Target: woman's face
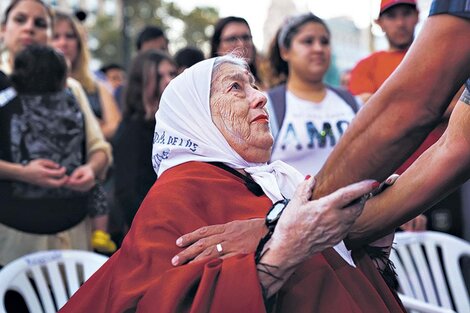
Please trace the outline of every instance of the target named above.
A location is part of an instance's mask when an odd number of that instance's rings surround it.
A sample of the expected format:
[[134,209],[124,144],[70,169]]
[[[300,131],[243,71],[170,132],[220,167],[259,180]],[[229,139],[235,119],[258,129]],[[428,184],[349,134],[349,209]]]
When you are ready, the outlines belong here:
[[[161,95],[169,83],[176,75],[176,67],[170,62],[166,60],[162,60],[158,65],[153,64],[148,67],[147,78],[144,78],[143,95],[143,100],[146,113],[148,118],[153,118],[157,110],[158,106],[159,98],[156,98]],[[157,86],[157,77],[159,77],[159,85]],[[159,92],[156,95],[155,91],[157,87]]]
[[6,48],[13,56],[26,47],[33,44],[46,45],[50,36],[51,20],[45,7],[39,2],[32,0],[23,0],[18,3],[11,11],[5,24],[1,25],[1,33]]
[[258,90],[254,83],[254,79],[250,72],[237,65],[226,63],[221,65],[219,69],[212,79],[210,102],[211,113],[213,122],[225,138],[231,147],[244,159],[249,162],[265,162],[269,161],[273,139],[270,131],[268,114],[265,106],[267,100],[263,93]]
[[224,55],[235,50],[243,53],[243,57],[247,59],[249,63],[253,61],[254,53],[254,47],[250,30],[246,24],[237,22],[233,22],[227,24],[222,31],[220,39],[220,43],[217,51],[218,55]]
[[167,87],[170,81],[177,75],[177,71],[175,66],[170,62],[166,60],[162,60],[164,61],[161,61],[158,67],[158,76],[160,77],[159,86],[159,94],[161,95],[166,87]]
[[290,47],[289,49],[281,48],[281,57],[289,64],[289,75],[296,75],[303,79],[310,81],[317,81],[322,80],[329,67],[331,57],[330,36],[326,29],[321,23],[309,22],[299,28],[299,31],[293,36]]
[[53,28],[52,45],[53,47],[64,54],[65,58],[73,64],[75,64],[78,54],[79,47],[78,46],[78,40],[77,35],[74,31],[69,21],[65,20],[60,20],[55,23]]

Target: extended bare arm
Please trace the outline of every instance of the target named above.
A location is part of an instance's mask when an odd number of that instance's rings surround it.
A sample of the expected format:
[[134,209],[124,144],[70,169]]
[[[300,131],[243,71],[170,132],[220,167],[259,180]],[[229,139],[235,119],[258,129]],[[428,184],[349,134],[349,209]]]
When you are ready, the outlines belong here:
[[371,178],[382,181],[389,175],[411,154],[440,119],[451,99],[467,78],[470,72],[470,41],[468,37],[470,30],[470,21],[447,15],[438,15],[429,18],[403,61],[397,69],[375,94],[370,99],[367,106],[361,110],[340,141],[317,176],[318,184],[313,197],[320,197],[348,184],[367,178]]

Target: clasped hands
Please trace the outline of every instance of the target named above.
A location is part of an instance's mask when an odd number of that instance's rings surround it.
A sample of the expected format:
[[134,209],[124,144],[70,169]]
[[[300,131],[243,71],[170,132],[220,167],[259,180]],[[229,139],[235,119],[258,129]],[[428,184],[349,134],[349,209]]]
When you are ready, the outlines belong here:
[[[341,188],[327,196],[316,200],[310,200],[312,195],[315,182],[314,178],[310,178],[299,185],[293,197],[281,217],[272,238],[283,238],[277,242],[289,243],[293,245],[309,242],[305,247],[305,257],[314,253],[335,245],[345,238],[354,222],[361,213],[366,199],[379,193],[396,181],[399,175],[393,175],[381,184],[371,180],[364,181]],[[260,240],[267,232],[264,218],[256,218],[248,220],[236,220],[229,223],[202,227],[177,239],[176,244],[184,250],[172,258],[171,262],[175,266],[218,257],[225,258],[238,254],[244,254],[254,252]],[[391,243],[393,236],[386,241]],[[353,201],[361,198],[363,201]]]
[[78,167],[69,175],[66,175],[66,168],[57,163],[47,159],[35,159],[26,164],[23,168],[21,176],[21,180],[27,183],[50,188],[57,188],[64,187],[75,191],[84,192],[89,191],[95,184],[95,175],[90,165],[85,164]]

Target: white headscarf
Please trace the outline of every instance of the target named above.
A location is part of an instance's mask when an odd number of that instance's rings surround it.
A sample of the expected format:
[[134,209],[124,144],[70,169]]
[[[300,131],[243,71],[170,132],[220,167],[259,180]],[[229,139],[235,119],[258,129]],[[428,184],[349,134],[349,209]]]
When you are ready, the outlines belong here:
[[154,168],[158,176],[168,169],[180,164],[190,161],[213,162],[221,162],[235,169],[244,169],[258,183],[269,198],[274,202],[283,198],[291,198],[296,187],[303,177],[297,170],[283,162],[277,161],[271,164],[247,162],[234,150],[230,146],[222,134],[212,121],[210,109],[210,91],[212,71],[215,57],[198,63],[187,69],[181,74],[171,81],[163,93],[158,111],[156,115],[156,125],[153,144],[153,153],[152,160]]
[[[292,198],[297,185],[302,181],[303,177],[301,173],[291,166],[281,161],[276,161],[270,164],[247,162],[234,150],[230,146],[224,137],[212,121],[210,110],[210,90],[212,73],[215,57],[198,63],[187,69],[169,83],[162,95],[159,108],[156,114],[156,124],[153,143],[152,161],[154,169],[158,176],[170,168],[190,161],[213,162],[221,162],[235,169],[244,169],[261,187],[267,196],[274,202],[286,198]],[[333,248],[351,265],[355,266],[350,253],[346,248],[343,242]]]

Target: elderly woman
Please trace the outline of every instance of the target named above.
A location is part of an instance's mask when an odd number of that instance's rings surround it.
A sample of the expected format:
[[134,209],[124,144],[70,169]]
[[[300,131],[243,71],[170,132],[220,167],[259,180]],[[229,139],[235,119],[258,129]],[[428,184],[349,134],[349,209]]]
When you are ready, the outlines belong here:
[[[296,170],[280,161],[267,166],[273,141],[269,128],[269,120],[265,108],[266,98],[257,88],[245,62],[229,55],[203,61],[186,70],[172,81],[164,91],[157,114],[153,153],[153,164],[159,178],[144,200],[120,249],[77,293],[60,312],[234,312],[398,312],[403,311],[393,293],[385,283],[372,261],[362,250],[348,251],[341,240],[347,233],[350,226],[361,212],[364,201],[356,201],[364,194],[369,193],[378,183],[367,180],[346,187],[316,201],[309,201],[315,183],[313,178],[303,178]],[[269,231],[260,242],[257,252],[203,262],[195,262],[178,267],[172,267],[171,258],[179,250],[174,243],[180,235],[200,226],[265,216]],[[223,256],[225,250],[222,242],[213,247]]]

